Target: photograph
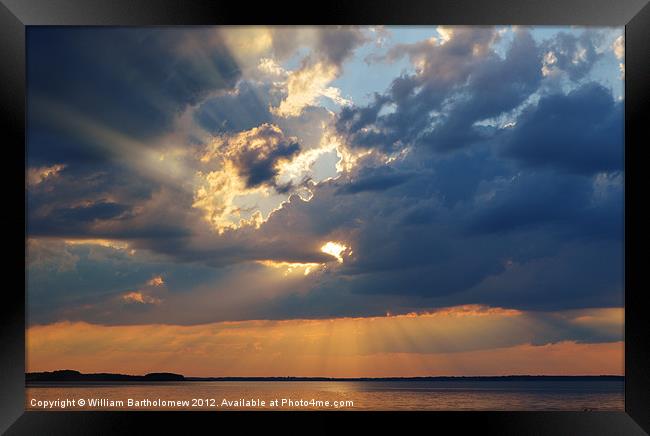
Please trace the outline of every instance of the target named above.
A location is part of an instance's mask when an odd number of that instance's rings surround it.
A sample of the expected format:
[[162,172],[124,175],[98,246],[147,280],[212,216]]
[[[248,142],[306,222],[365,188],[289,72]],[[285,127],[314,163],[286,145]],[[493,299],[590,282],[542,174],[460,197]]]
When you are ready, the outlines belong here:
[[625,411],[625,35],[625,26],[431,25],[28,26],[25,30],[25,411],[66,411]]

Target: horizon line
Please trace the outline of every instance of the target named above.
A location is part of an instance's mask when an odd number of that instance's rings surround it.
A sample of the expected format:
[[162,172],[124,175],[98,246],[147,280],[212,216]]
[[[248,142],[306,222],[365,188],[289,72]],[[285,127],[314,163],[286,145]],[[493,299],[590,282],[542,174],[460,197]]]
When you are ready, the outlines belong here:
[[287,375],[265,376],[188,376],[181,374],[169,372],[152,372],[144,374],[129,374],[102,372],[96,373],[85,373],[75,370],[64,369],[60,370],[33,372],[25,372],[26,379],[32,377],[44,378],[62,376],[68,376],[65,378],[84,377],[88,376],[95,377],[122,377],[136,379],[141,378],[147,380],[161,379],[166,378],[170,381],[202,381],[235,380],[242,381],[249,380],[254,381],[288,379],[305,381],[309,380],[332,381],[386,380],[445,379],[493,379],[518,378],[625,378],[625,375],[608,374],[586,375],[582,374],[570,375],[544,374],[518,374],[496,375],[431,375],[409,376],[386,376],[374,377],[368,376],[346,377],[312,376],[293,376]]

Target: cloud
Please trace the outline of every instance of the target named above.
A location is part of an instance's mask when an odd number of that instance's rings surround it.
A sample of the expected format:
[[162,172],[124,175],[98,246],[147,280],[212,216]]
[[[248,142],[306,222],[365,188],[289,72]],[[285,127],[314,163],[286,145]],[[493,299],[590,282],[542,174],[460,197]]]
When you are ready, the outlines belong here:
[[[197,172],[195,157],[212,139],[211,134],[234,134],[276,121],[268,109],[282,98],[282,87],[266,87],[255,80],[238,82],[243,73],[250,74],[250,60],[256,70],[260,55],[293,56],[300,48],[310,48],[313,58],[326,63],[342,62],[362,37],[359,28],[337,28],[266,29],[230,28],[197,29],[174,32],[164,29],[151,29],[143,32],[127,29],[94,32],[85,39],[83,29],[73,32],[33,31],[29,38],[34,55],[30,60],[30,139],[28,159],[33,169],[53,168],[53,164],[65,166],[66,177],[28,192],[30,232],[36,235],[60,235],[111,238],[183,238],[196,221],[192,206],[195,192],[206,182]],[[272,201],[262,199],[260,207],[250,202],[233,206],[232,212],[250,221],[256,210],[265,215],[287,198],[288,189],[308,177],[304,171],[294,177],[277,166],[298,155],[298,140],[291,143],[280,142],[270,158],[244,151],[232,156],[233,173],[245,180],[245,192],[267,184],[284,195],[271,195]],[[324,123],[332,116],[326,109],[306,107],[300,116],[274,124],[291,136],[299,133],[304,150],[320,147]],[[118,46],[128,47],[112,56],[112,65],[90,55],[89,48],[109,46],[105,51],[112,54]],[[45,65],[56,56],[66,60],[51,72]],[[312,165],[321,153],[313,153]],[[150,246],[160,246],[160,241],[151,241]],[[174,206],[159,204],[168,199]],[[251,52],[245,60],[244,48]]]
[[[424,161],[417,154],[394,162],[391,167],[361,168],[357,174],[344,175],[312,186],[313,196],[308,202],[294,195],[257,226],[247,225],[218,234],[193,222],[192,234],[180,240],[168,236],[136,240],[134,246],[162,252],[177,262],[198,262],[219,271],[218,279],[209,275],[185,291],[193,297],[176,302],[177,311],[151,314],[151,321],[158,319],[208,322],[219,319],[256,317],[260,318],[377,315],[389,310],[393,313],[471,302],[520,308],[558,310],[586,305],[609,306],[620,304],[622,273],[620,260],[622,243],[622,178],[606,172],[591,176],[558,172],[550,168],[524,171],[500,157],[497,148],[488,152],[467,150],[432,161]],[[260,265],[257,270],[248,264],[252,261],[268,261],[298,264],[323,264],[330,258],[319,250],[327,241],[338,241],[350,249],[343,263],[323,270],[313,269],[310,274],[284,277],[285,270]],[[226,289],[241,289],[237,298],[225,300]],[[90,312],[78,312],[79,319],[97,319]],[[137,286],[132,281],[120,289]],[[109,316],[116,322],[121,319],[114,314]],[[262,290],[254,283],[266,283]],[[235,171],[228,180],[237,179]]]
[[531,173],[514,176],[511,180],[505,180],[496,187],[495,192],[483,201],[480,207],[476,208],[469,221],[468,226],[471,231],[490,233],[495,232],[499,233],[537,225],[550,225],[575,218],[581,210],[588,206],[592,186],[589,180],[584,178],[573,178],[569,177],[557,179],[555,173]]
[[[172,371],[194,376],[265,376],[288,372],[297,376],[336,376],[340,377],[373,376],[538,374],[622,374],[622,309],[613,309],[541,314],[475,306],[459,306],[430,313],[365,318],[277,321],[250,321],[183,326],[171,325],[103,326],[84,323],[60,323],[31,327],[27,333],[29,371],[75,368],[84,372],[113,372],[144,373],[156,371]],[[595,360],[583,358],[592,354],[600,358]],[[523,357],[533,354],[535,363]],[[177,356],[170,362],[169,355]],[[505,354],[509,359],[499,358]]]
[[[576,269],[554,269],[546,275],[549,281],[545,286],[562,289],[561,298],[554,298],[534,284],[534,277],[515,286],[522,292],[521,300],[509,294],[510,304],[552,307],[576,307],[588,298],[580,290],[590,290],[593,305],[614,304],[620,296],[622,275],[619,262],[622,232],[622,185],[607,177],[608,182],[600,181],[603,176],[570,175],[552,170],[524,171],[500,158],[494,149],[495,155],[486,158],[482,151],[426,162],[426,171],[413,174],[420,157],[415,156],[400,163],[409,176],[401,183],[384,190],[357,190],[354,183],[344,178],[322,184],[314,189],[314,197],[308,202],[297,201],[286,204],[272,215],[259,229],[260,235],[282,235],[290,231],[283,223],[292,223],[290,234],[300,240],[318,238],[346,241],[354,253],[337,274],[315,284],[309,296],[302,296],[292,303],[290,296],[278,301],[275,310],[288,317],[307,312],[311,316],[333,315],[340,310],[351,315],[358,311],[370,314],[383,310],[377,307],[424,307],[443,303],[456,304],[469,297],[466,292],[495,276],[508,276],[506,263],[509,259],[520,264],[554,265],[556,257],[573,256],[575,260],[566,265],[598,265],[598,275],[584,273],[585,281],[570,287],[567,275]],[[489,305],[493,298],[505,305],[496,286],[480,298]],[[374,295],[377,305],[349,294]],[[612,255],[601,264],[592,254],[606,252]],[[534,299],[520,289],[531,289],[536,295]],[[461,177],[444,177],[464,169]],[[472,171],[474,162],[481,171]],[[603,192],[601,182],[610,187]],[[449,201],[448,193],[454,195],[454,201]]]
[[[418,42],[407,44],[397,44],[388,51],[385,56],[374,56],[369,60],[380,60],[392,62],[407,54],[413,63],[422,70],[435,70],[443,79],[452,83],[458,81],[453,72],[459,72],[471,66],[474,61],[471,55],[485,55],[493,43],[497,41],[498,35],[495,28],[476,26],[440,26],[436,28],[440,38],[433,37]],[[431,54],[435,54],[446,57],[444,59],[435,59]]]
[[624,52],[625,48],[624,37],[625,36],[621,35],[616,38],[612,44],[612,50],[614,54],[618,60],[623,60],[624,58]]
[[62,241],[53,241],[33,239],[28,239],[27,244],[27,265],[29,269],[37,268],[49,271],[56,271],[63,272],[75,269],[79,256],[68,250],[66,244]]
[[147,285],[156,287],[163,286],[164,286],[165,283],[163,277],[159,275],[154,277],[147,282]]
[[[142,139],[169,129],[175,116],[189,105],[196,104],[210,92],[232,88],[240,74],[237,64],[224,44],[206,38],[201,51],[190,54],[180,49],[188,38],[198,38],[207,31],[200,29],[92,29],[86,28],[66,29],[40,28],[27,31],[28,59],[28,80],[30,84],[28,91],[30,122],[33,129],[42,126],[43,117],[37,117],[39,99],[64,101],[76,110],[85,114],[102,125],[119,129],[125,134]],[[103,56],[96,56],[99,51]]]
[[625,51],[625,47],[624,36],[620,34],[613,42],[611,47],[614,54],[617,59],[621,61],[619,64],[619,69],[621,73],[621,79],[624,79],[625,75],[625,65],[624,61]]
[[194,113],[194,117],[199,125],[211,133],[216,134],[238,132],[251,129],[265,123],[273,122],[269,108],[271,101],[273,89],[269,87],[260,89],[250,82],[243,81],[231,92],[221,94],[208,99],[200,105]]
[[568,244],[558,252],[524,262],[515,261],[507,265],[500,274],[495,274],[466,292],[466,297],[478,301],[489,301],[493,304],[503,303],[524,309],[529,308],[544,310],[552,310],[561,306],[566,308],[623,306],[623,245],[620,241],[600,242],[576,243]]
[[265,184],[270,184],[278,188],[275,180],[279,173],[278,165],[282,162],[291,160],[300,150],[300,146],[294,138],[286,138],[281,130],[276,125],[264,124],[228,140],[224,154],[227,159],[231,159],[239,174],[245,180],[246,188],[253,188]]
[[140,291],[134,291],[125,293],[121,296],[122,300],[127,303],[150,304],[160,304],[161,300],[154,297],[149,296]]
[[[440,28],[440,38],[395,45],[386,49],[364,47],[363,54],[354,51],[363,45],[364,28],[252,29],[248,46],[245,28],[179,33],[178,41],[170,41],[166,32],[116,33],[116,45],[134,44],[93,86],[117,79],[104,114],[90,110],[104,93],[85,96],[59,83],[67,76],[54,74],[48,98],[56,98],[57,127],[35,118],[30,124],[29,162],[33,183],[27,188],[28,234],[44,246],[30,250],[31,319],[43,323],[66,319],[110,323],[211,323],[226,320],[376,316],[433,310],[445,305],[479,304],[523,310],[561,310],[622,305],[623,157],[622,106],[586,67],[600,59],[597,36],[573,32],[537,43],[530,32],[520,28],[506,35],[493,28]],[[354,65],[367,50],[380,54],[369,60],[395,66],[406,56],[410,64],[367,104],[328,109],[311,96],[293,108],[301,115],[285,117],[273,112],[297,95],[287,89],[291,74],[308,74],[311,67],[335,76],[354,73]],[[164,116],[147,116],[141,131],[108,115],[120,105],[138,99],[141,74],[151,66],[134,55],[147,42],[163,60],[151,63],[172,75],[172,86],[161,91]],[[556,78],[542,75],[546,54],[552,50],[564,73]],[[132,292],[160,299],[160,304],[124,304],[120,296]],[[237,60],[240,71],[218,80],[203,75]],[[346,248],[329,254],[321,250],[330,241]],[[331,83],[323,80],[316,91],[328,93]],[[164,275],[164,287],[146,283]],[[76,54],[78,39],[68,41]],[[152,72],[153,85],[162,72]]]
[[[39,204],[35,202],[53,190],[53,186],[28,199],[28,205],[36,203],[35,210],[29,215],[27,223],[31,235],[37,235],[93,235],[98,222],[110,223],[123,221],[132,216],[132,211],[129,205],[119,203],[103,198],[92,200],[74,202],[67,204]],[[71,232],[70,227],[75,228]]]
[[532,166],[551,166],[572,172],[591,174],[601,171],[617,171],[622,169],[623,161],[623,104],[615,102],[610,92],[601,85],[594,83],[588,83],[566,94],[554,94],[543,96],[537,104],[526,111],[518,118],[517,125],[508,132],[504,153]]
[[102,220],[113,219],[119,219],[126,212],[128,212],[128,206],[122,205],[114,202],[106,201],[99,201],[88,204],[83,204],[75,207],[63,209],[55,209],[49,216],[50,218],[56,220],[85,222],[96,219]]
[[545,76],[551,76],[562,72],[568,75],[571,80],[578,80],[584,77],[591,69],[596,61],[602,57],[602,55],[597,48],[604,38],[603,32],[596,30],[586,30],[577,35],[572,33],[560,32],[544,42],[541,49],[545,52],[542,71]]
[[337,129],[351,147],[374,148],[384,152],[391,152],[409,146],[421,147],[439,151],[447,151],[464,147],[486,138],[480,128],[474,127],[474,123],[493,117],[517,107],[537,89],[542,76],[537,67],[540,56],[539,51],[529,33],[523,30],[517,31],[504,59],[495,53],[493,46],[499,35],[494,28],[449,28],[445,42],[433,39],[391,49],[384,59],[391,61],[407,53],[415,67],[415,73],[395,78],[386,94],[377,94],[371,104],[363,108],[343,108],[337,121]]
[[351,26],[326,26],[319,29],[318,30],[314,52],[317,57],[325,60],[332,64],[341,65],[352,53],[359,45],[368,41],[368,37],[364,35],[362,28]]
[[355,194],[360,192],[375,191],[383,191],[399,185],[407,181],[411,174],[393,171],[388,167],[384,168],[380,167],[361,171],[358,178],[340,187],[337,192],[343,194]]
[[[192,187],[182,186],[194,177],[195,169],[187,168],[203,133],[186,121],[186,112],[210,96],[232,91],[242,74],[224,41],[214,29],[77,29],[32,29],[27,36],[29,76],[29,136],[27,156],[32,182],[37,181],[45,168],[63,168],[40,183],[30,183],[27,202],[29,208],[28,229],[34,235],[117,238],[169,236],[175,238],[188,233],[187,224],[192,218],[178,210],[187,202],[191,211]],[[173,199],[179,208],[158,205],[161,198]],[[179,201],[179,191],[186,191],[185,199]]]
[[[291,161],[301,150],[296,138],[286,137],[280,128],[271,124],[263,124],[250,130],[215,138],[201,158],[201,162],[208,163],[216,159],[220,168],[206,173],[198,173],[207,182],[196,191],[194,206],[206,212],[206,218],[219,228],[230,227],[228,223],[232,216],[239,217],[239,207],[235,203],[236,198],[261,189],[272,189],[279,193],[283,194],[293,188],[291,182],[280,184],[278,180],[281,164]],[[262,214],[258,211],[252,217],[251,224],[259,226]]]
[[326,86],[338,76],[338,66],[319,62],[312,65],[305,65],[298,70],[290,74],[287,80],[287,97],[282,101],[278,107],[272,109],[274,114],[285,117],[300,115],[303,109],[307,106],[314,105],[318,97],[327,96],[338,102],[342,101],[336,88],[329,88]]
[[65,169],[65,165],[59,164],[54,165],[34,168],[28,168],[27,173],[27,183],[28,187],[32,187],[41,183],[45,181],[49,178],[55,178],[59,172]]
[[286,81],[287,95],[277,107],[272,108],[273,113],[282,117],[292,117],[299,116],[304,108],[315,104],[319,97],[326,97],[338,104],[349,104],[349,101],[342,97],[339,89],[327,86],[341,74],[343,62],[351,55],[355,48],[368,40],[359,28],[346,26],[322,27],[315,34],[313,48],[309,55],[304,58],[299,68],[288,73]]
[[[232,92],[212,96],[196,107],[192,115],[200,127],[212,135],[233,134],[252,129],[263,124],[272,124],[277,126],[288,135],[297,137],[302,147],[305,151],[322,146],[321,142],[334,116],[330,111],[323,107],[317,106],[310,106],[302,108],[300,115],[287,118],[276,114],[272,107],[278,106],[287,93],[280,84],[241,80]],[[201,141],[208,144],[211,139],[209,135]]]

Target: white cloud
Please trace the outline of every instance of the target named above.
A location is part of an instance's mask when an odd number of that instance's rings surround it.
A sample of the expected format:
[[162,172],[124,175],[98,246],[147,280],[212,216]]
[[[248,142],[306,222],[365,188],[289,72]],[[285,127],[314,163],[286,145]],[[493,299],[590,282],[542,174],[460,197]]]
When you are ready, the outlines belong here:
[[297,70],[290,73],[287,80],[287,96],[280,104],[277,108],[271,108],[272,113],[282,117],[299,116],[305,107],[315,104],[319,97],[326,97],[339,104],[348,103],[340,95],[340,90],[327,86],[339,75],[339,68],[335,65],[322,62],[318,62],[312,65],[305,66]]
[[625,51],[624,43],[624,39],[623,35],[620,35],[620,36],[616,38],[612,44],[612,49],[617,59],[622,60],[624,57],[624,49]]

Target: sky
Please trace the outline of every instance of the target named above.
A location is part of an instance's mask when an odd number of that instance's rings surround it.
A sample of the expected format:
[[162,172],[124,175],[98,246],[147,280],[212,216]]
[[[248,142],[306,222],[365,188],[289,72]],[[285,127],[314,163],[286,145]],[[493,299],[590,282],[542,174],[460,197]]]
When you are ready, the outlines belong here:
[[142,373],[169,371],[191,376],[318,376],[351,377],[535,374],[623,374],[624,58],[623,28],[390,26],[256,27],[34,27],[27,29],[27,371],[74,369],[84,372]]

